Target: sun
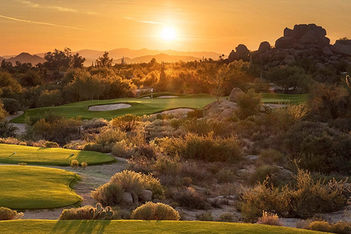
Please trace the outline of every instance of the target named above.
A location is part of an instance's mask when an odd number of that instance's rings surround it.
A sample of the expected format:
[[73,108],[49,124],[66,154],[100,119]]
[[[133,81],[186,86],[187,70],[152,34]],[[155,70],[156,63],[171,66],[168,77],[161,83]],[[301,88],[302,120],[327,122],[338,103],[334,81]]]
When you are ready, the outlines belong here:
[[160,34],[160,35],[162,39],[163,40],[167,42],[169,42],[173,41],[177,39],[177,33],[175,29],[175,28],[169,26],[165,26],[165,28],[164,26]]

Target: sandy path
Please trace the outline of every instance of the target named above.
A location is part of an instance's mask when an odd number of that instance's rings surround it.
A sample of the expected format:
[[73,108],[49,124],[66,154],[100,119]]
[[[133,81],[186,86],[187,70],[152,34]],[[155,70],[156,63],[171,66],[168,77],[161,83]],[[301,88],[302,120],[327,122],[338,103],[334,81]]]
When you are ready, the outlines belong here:
[[[26,133],[26,129],[27,125],[26,124],[14,123],[9,123],[13,126],[17,128],[17,130],[15,132],[16,136],[18,136],[22,135]],[[25,113],[23,111],[19,111],[18,113],[14,115],[10,115],[5,118],[6,121],[10,121],[20,116]]]
[[[114,174],[123,170],[127,168],[127,163],[125,159],[118,158],[116,163],[101,165],[89,166],[85,169],[79,169],[77,170],[70,167],[52,166],[47,166],[45,167],[63,169],[69,171],[75,172],[81,176],[81,180],[73,186],[74,191],[83,198],[81,205],[94,205],[95,203],[94,199],[90,197],[90,192],[99,186],[109,181]],[[24,214],[23,219],[57,219],[61,213],[64,208],[59,208],[55,209],[49,209],[31,210],[27,210],[23,212]]]
[[87,109],[90,111],[110,111],[114,110],[130,108],[132,106],[129,104],[125,104],[122,103],[118,104],[113,104],[101,105],[91,106]]

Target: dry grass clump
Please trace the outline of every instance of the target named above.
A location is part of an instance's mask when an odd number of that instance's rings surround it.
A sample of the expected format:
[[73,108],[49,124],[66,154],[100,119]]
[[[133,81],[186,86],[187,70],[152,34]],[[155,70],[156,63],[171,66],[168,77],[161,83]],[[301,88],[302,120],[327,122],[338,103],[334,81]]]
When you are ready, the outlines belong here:
[[179,220],[180,218],[179,212],[175,210],[175,209],[168,205],[161,203],[157,203],[149,202],[147,203],[142,205],[135,209],[132,213],[131,217],[132,219],[145,220]]
[[115,215],[115,211],[113,211],[111,207],[108,206],[104,208],[99,202],[95,207],[90,206],[86,206],[78,208],[64,209],[61,214],[59,218],[59,220],[109,220],[113,219]]
[[281,225],[278,215],[276,214],[269,213],[265,211],[263,211],[262,215],[263,216],[258,219],[257,223],[262,224],[278,226],[282,226]]
[[181,158],[188,159],[202,160],[211,162],[218,161],[224,162],[225,161],[238,161],[241,157],[241,149],[236,138],[232,137],[226,138],[213,137],[213,134],[205,136],[201,136],[193,134],[188,134],[183,138],[165,138],[155,139],[155,144],[159,146],[162,152],[166,153],[168,155],[173,156],[179,155]]
[[242,196],[242,206],[241,206],[243,217],[247,220],[256,220],[263,211],[275,213],[283,217],[293,217],[306,218],[311,217],[315,214],[336,211],[346,205],[350,192],[346,186],[345,181],[337,181],[334,179],[326,183],[320,180],[314,181],[308,171],[299,170],[296,179],[295,184],[290,186],[287,185],[281,188],[272,186],[267,180],[244,192]]
[[104,205],[118,205],[122,200],[122,193],[127,192],[133,196],[134,202],[138,202],[141,195],[144,190],[149,190],[153,192],[152,197],[155,199],[162,199],[164,196],[164,190],[158,179],[154,178],[153,176],[135,172],[133,171],[124,170],[124,171],[117,173],[113,176],[111,178],[109,182],[99,187],[94,191],[92,193],[92,197],[96,200]]
[[20,219],[23,215],[23,213],[18,213],[17,211],[9,209],[9,208],[4,207],[0,207],[0,220],[9,220]]

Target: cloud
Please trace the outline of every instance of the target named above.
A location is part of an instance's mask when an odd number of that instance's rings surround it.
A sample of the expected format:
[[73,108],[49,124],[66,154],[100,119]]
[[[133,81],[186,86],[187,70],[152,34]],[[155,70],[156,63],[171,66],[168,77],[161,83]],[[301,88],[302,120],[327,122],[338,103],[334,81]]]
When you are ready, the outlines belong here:
[[0,14],[0,18],[2,18],[8,20],[19,22],[31,24],[43,25],[44,26],[58,27],[70,29],[79,30],[83,30],[83,29],[78,27],[65,25],[56,24],[47,22],[37,21],[30,20],[17,18],[12,17],[3,15]]
[[84,13],[90,15],[97,15],[97,13],[91,11],[85,12],[81,12],[76,9],[72,8],[68,8],[60,6],[54,5],[46,5],[48,6],[41,5],[37,3],[27,0],[15,0],[18,2],[29,7],[33,8],[37,8],[48,9],[55,10],[61,12],[79,13]]
[[132,21],[145,24],[150,24],[159,25],[163,25],[163,23],[161,22],[156,21],[142,20],[136,19],[132,17],[124,17],[124,19],[131,21]]

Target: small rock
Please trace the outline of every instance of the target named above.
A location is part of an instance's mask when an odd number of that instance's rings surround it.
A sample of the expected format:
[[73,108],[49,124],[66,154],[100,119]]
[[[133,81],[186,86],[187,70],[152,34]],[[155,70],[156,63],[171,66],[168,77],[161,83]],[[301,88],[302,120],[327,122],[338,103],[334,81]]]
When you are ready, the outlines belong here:
[[121,200],[122,204],[130,205],[133,204],[133,200],[134,201],[131,193],[125,192],[122,194],[122,202]]
[[140,198],[141,200],[146,202],[147,201],[151,201],[152,199],[152,195],[153,195],[152,191],[148,190],[143,190],[140,196]]

